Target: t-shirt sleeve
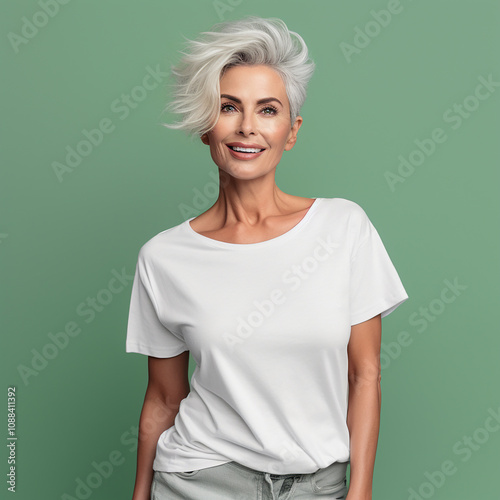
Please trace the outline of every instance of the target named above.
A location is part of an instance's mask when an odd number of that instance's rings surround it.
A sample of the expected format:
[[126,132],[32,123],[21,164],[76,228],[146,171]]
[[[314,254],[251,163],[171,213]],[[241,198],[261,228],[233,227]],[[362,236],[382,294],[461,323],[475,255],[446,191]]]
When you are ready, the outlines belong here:
[[157,303],[153,292],[148,274],[148,265],[142,248],[137,261],[133,283],[128,318],[126,342],[126,352],[133,352],[161,358],[173,357],[189,349],[182,338],[168,329],[159,319]]
[[359,231],[351,260],[350,291],[350,316],[351,326],[360,323],[380,314],[382,318],[394,311],[400,304],[409,299],[397,272],[385,248],[377,231],[363,210],[359,210],[360,218]]

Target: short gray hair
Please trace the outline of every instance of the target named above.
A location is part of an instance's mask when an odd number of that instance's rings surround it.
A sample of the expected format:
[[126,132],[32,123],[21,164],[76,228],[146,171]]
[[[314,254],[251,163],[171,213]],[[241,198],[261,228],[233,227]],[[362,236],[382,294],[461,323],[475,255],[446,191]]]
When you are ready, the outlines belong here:
[[307,46],[301,36],[287,28],[285,22],[277,18],[266,19],[255,16],[248,16],[240,20],[222,22],[213,26],[212,31],[204,32],[195,40],[187,40],[188,52],[181,52],[184,56],[176,66],[171,66],[171,72],[175,79],[173,100],[164,109],[182,115],[182,120],[171,124],[161,123],[170,129],[182,129],[190,135],[200,137],[214,127],[220,115],[220,79],[226,70],[233,66],[244,65],[267,65],[276,71],[283,80],[290,106],[290,118],[292,127],[306,98],[306,88],[315,68],[314,62],[309,59]]

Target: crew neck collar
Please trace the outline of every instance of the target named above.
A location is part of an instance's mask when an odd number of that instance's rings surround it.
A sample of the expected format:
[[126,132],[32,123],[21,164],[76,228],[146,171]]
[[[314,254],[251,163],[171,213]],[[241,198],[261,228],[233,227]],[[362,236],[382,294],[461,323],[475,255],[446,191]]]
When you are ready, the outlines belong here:
[[255,248],[268,247],[286,240],[295,234],[307,224],[313,214],[323,198],[315,198],[313,202],[304,216],[298,223],[286,232],[273,238],[259,242],[251,243],[234,243],[217,240],[200,234],[193,229],[189,223],[189,222],[196,217],[192,217],[184,221],[183,225],[187,233],[189,234],[199,242],[215,247],[236,249],[243,248]]

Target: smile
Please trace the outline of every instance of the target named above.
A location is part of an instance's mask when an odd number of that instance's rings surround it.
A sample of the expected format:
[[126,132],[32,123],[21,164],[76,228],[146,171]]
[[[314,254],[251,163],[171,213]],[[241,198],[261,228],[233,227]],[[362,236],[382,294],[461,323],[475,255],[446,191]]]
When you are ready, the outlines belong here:
[[260,156],[266,149],[254,148],[246,148],[235,146],[230,146],[226,145],[232,157],[239,160],[249,160],[254,159]]
[[234,151],[236,151],[248,153],[257,153],[261,151],[263,151],[263,149],[251,148],[247,148],[231,146],[227,146]]

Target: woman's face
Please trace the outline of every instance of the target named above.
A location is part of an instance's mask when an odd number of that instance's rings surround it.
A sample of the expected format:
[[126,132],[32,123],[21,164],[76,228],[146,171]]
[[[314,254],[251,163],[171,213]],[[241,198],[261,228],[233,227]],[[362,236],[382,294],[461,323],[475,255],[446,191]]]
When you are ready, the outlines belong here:
[[[284,84],[278,73],[270,67],[262,65],[238,66],[229,68],[220,80],[221,98],[221,111],[218,121],[213,129],[201,137],[203,143],[210,146],[211,157],[218,167],[236,178],[247,179],[263,176],[277,167],[284,150],[289,150],[294,146],[297,133],[302,123],[302,118],[298,116],[293,127],[291,126],[289,104]],[[239,153],[230,149],[229,144],[236,148],[240,142],[240,146],[254,147],[265,150],[259,153]]]

